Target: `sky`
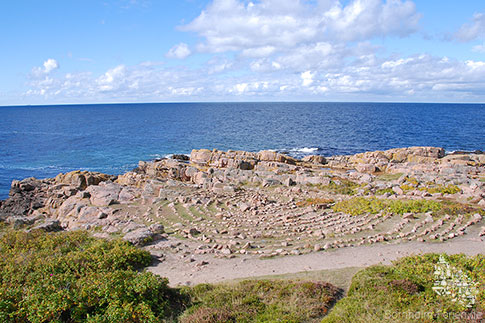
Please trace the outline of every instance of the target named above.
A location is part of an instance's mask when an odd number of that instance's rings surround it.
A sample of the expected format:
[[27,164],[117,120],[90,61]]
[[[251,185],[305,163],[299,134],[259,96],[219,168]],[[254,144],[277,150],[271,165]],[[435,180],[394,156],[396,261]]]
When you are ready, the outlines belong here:
[[0,2],[0,105],[28,105],[137,102],[300,101],[447,102],[485,103],[485,0],[421,0],[258,0],[94,0],[72,1],[60,0],[38,1],[17,0]]

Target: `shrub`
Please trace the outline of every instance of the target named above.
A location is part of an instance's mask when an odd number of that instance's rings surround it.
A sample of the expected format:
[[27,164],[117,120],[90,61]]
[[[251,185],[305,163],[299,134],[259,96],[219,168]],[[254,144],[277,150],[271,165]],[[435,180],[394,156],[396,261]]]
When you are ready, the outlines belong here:
[[485,258],[482,254],[471,258],[464,255],[456,255],[444,256],[449,264],[458,271],[460,270],[480,286],[474,307],[468,308],[459,302],[446,295],[438,295],[432,288],[436,280],[435,267],[439,260],[440,254],[427,254],[418,256],[406,257],[394,262],[392,266],[373,266],[362,270],[354,276],[347,296],[338,302],[328,316],[324,318],[322,322],[434,322],[456,322],[467,316],[473,320],[473,318],[485,318]]
[[151,263],[151,257],[148,252],[137,249],[127,242],[119,240],[109,241],[91,238],[86,232],[77,231],[73,232],[45,233],[41,231],[27,233],[19,231],[6,231],[0,239],[0,252],[3,256],[0,260],[0,321],[31,322],[63,321],[76,322],[84,321],[101,322],[130,321],[157,322],[164,318],[174,315],[174,310],[180,302],[180,297],[177,292],[167,287],[167,280],[147,272],[140,273],[137,270]]

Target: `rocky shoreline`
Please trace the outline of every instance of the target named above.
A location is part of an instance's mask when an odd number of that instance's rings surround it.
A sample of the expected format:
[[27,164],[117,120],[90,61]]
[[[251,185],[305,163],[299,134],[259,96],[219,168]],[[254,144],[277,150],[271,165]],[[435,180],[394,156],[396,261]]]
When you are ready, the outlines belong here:
[[120,237],[136,245],[145,246],[162,261],[171,257],[200,267],[207,264],[207,260],[199,261],[196,255],[209,255],[222,258],[232,258],[244,255],[262,258],[301,254],[366,245],[411,242],[442,242],[466,235],[480,240],[485,234],[483,219],[485,204],[485,155],[479,152],[447,155],[441,147],[410,147],[345,156],[308,156],[300,160],[273,151],[249,152],[241,151],[193,150],[190,156],[178,155],[149,162],[140,162],[136,169],[119,176],[83,171],[75,171],[47,179],[30,178],[12,182],[9,198],[0,202],[0,219],[15,228],[25,230],[42,229],[48,231],[85,229],[102,238]]

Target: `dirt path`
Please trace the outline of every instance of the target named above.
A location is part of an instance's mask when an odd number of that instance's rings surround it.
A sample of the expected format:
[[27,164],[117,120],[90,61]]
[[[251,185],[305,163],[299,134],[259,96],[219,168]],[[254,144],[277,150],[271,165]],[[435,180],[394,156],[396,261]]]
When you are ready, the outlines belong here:
[[[269,275],[276,275],[318,270],[335,269],[350,267],[364,267],[380,263],[387,264],[396,259],[413,254],[428,253],[444,253],[451,254],[464,253],[468,255],[485,254],[485,239],[463,237],[449,242],[439,243],[427,243],[413,242],[397,244],[381,244],[340,249],[328,252],[319,252],[296,256],[289,256],[267,259],[263,259],[247,256],[241,256],[231,259],[220,259],[209,255],[197,256],[193,261],[182,259],[177,255],[169,254],[165,256],[164,260],[155,266],[149,267],[149,271],[168,278],[171,286],[187,284],[212,283],[241,278],[246,278]],[[202,265],[203,260],[208,263]]]

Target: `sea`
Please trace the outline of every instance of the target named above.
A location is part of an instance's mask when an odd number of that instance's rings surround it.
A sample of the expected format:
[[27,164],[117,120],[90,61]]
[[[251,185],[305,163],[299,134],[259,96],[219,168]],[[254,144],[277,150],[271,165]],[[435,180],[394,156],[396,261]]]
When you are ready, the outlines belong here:
[[445,148],[447,152],[485,150],[485,104],[374,103],[279,103],[174,103],[108,104],[0,107],[0,199],[7,198],[12,180],[30,177],[45,178],[78,169],[115,174],[120,174],[135,168],[140,160],[151,160],[173,154],[190,154],[191,150],[203,148],[225,150],[229,149],[253,151],[268,149],[287,153],[296,157],[314,154],[328,156],[412,146],[436,146]]

